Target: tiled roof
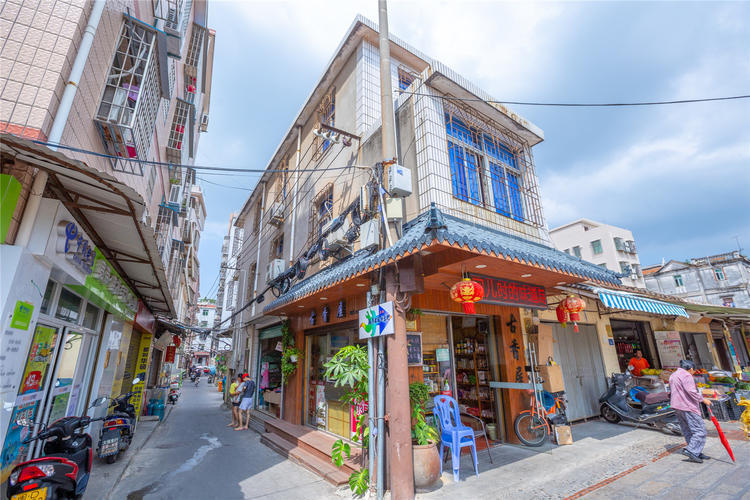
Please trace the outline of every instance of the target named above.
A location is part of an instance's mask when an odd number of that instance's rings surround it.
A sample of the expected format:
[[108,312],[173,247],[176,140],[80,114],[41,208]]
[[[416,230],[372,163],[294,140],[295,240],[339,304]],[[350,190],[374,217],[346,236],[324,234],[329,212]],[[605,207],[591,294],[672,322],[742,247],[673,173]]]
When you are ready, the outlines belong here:
[[444,214],[434,206],[405,225],[403,237],[390,247],[379,251],[362,251],[293,285],[288,292],[267,305],[263,311],[267,312],[368,271],[388,264],[435,242],[461,246],[471,251],[484,252],[511,259],[517,259],[524,263],[543,267],[550,270],[577,275],[582,278],[605,284],[620,285],[620,280],[616,273],[544,245]]

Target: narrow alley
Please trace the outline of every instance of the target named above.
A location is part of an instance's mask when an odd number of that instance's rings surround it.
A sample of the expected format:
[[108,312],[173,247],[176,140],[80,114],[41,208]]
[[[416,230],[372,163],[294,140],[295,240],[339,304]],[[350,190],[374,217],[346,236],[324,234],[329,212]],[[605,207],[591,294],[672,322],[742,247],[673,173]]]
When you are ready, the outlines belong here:
[[[234,499],[302,499],[334,497],[335,489],[321,478],[282,457],[260,443],[260,435],[252,430],[236,431],[227,426],[229,413],[220,407],[221,397],[214,385],[207,385],[204,378],[196,389],[191,383],[184,384],[179,401],[166,422],[158,427],[143,448],[134,455],[126,455],[125,460],[132,460],[116,487],[105,498],[114,500],[169,499],[207,499],[211,498]],[[97,473],[108,465],[96,462],[91,481],[92,487],[97,481]],[[85,499],[100,499],[93,488],[86,493]]]

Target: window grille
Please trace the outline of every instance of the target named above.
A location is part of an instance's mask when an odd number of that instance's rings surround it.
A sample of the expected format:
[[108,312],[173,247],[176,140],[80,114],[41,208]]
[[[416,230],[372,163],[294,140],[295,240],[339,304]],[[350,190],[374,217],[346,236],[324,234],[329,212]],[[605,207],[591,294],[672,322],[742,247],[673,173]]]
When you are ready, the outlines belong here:
[[[335,126],[335,86],[323,99],[318,110],[318,118],[320,123],[331,126]],[[315,136],[313,147],[314,151],[313,156],[313,160],[316,161],[322,158],[325,152],[330,148],[331,144],[330,140],[325,140],[321,137]]]
[[415,78],[415,75],[411,72],[402,67],[398,67],[398,81],[399,93],[403,93],[411,84]]
[[194,67],[198,69],[202,51],[205,33],[205,29],[202,27],[194,23],[193,26],[185,64]]
[[177,99],[175,108],[169,137],[166,148],[166,153],[167,161],[174,164],[183,164],[183,159],[184,143],[186,128],[188,125],[188,120],[191,104],[181,99]]
[[169,81],[169,93],[170,99],[163,99],[161,103],[163,119],[163,125],[167,124],[171,102],[171,98],[174,96],[174,92],[176,80],[176,64],[175,59],[169,57],[169,69],[168,73]]
[[183,5],[182,0],[166,0],[167,12],[165,23],[166,27],[175,31],[179,31],[182,23],[183,11]]
[[[124,160],[133,159],[145,159],[148,155],[161,97],[156,51],[156,38],[154,30],[127,17],[123,22],[113,57],[95,119],[108,152]],[[138,171],[132,171],[133,162],[121,162],[118,159],[112,167],[116,170],[144,175],[139,163]]]
[[310,237],[314,240],[321,236],[324,226],[333,219],[333,184],[329,183],[326,187],[319,192],[312,202],[311,219],[311,226]]

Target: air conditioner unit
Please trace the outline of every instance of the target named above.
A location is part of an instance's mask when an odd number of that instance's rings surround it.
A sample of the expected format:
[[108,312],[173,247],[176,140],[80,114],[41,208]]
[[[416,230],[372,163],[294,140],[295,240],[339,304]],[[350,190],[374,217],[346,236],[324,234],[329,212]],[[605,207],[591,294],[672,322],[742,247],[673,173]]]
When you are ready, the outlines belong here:
[[268,263],[267,270],[267,283],[273,280],[284,272],[285,268],[285,264],[283,259],[273,259]]
[[634,280],[638,280],[640,278],[639,275],[634,273],[635,274],[631,274],[631,279]]
[[284,204],[281,202],[276,202],[271,206],[270,211],[270,223],[276,226],[278,226],[282,224],[284,220]]
[[412,177],[410,169],[397,164],[391,164],[388,169],[388,189],[391,196],[397,198],[406,197],[412,194]]
[[346,234],[351,226],[351,222],[347,217],[344,221],[340,227],[333,231],[327,236],[328,248],[335,251],[341,248],[349,245],[349,241],[346,238]]
[[379,245],[380,227],[380,222],[376,217],[363,223],[360,227],[360,248],[364,249]]
[[209,121],[209,117],[207,114],[203,114],[201,118],[201,130],[202,132],[206,132],[208,127]]

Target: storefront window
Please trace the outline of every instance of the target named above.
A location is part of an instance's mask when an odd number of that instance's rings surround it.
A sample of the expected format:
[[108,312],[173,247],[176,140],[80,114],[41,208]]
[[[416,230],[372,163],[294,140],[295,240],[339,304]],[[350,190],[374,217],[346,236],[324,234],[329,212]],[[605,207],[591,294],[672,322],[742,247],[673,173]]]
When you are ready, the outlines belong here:
[[79,318],[82,304],[82,299],[65,288],[63,287],[61,291],[55,316],[60,319],[71,322],[77,323]]
[[45,314],[49,314],[49,309],[52,296],[54,290],[55,284],[51,279],[47,284],[45,292],[43,297],[43,301],[40,309],[41,313]]
[[71,396],[76,369],[79,361],[79,357],[83,340],[83,334],[71,331],[69,331],[66,336],[64,341],[61,346],[62,356],[58,364],[60,364],[57,377],[53,389],[53,395],[51,409],[48,422],[52,422],[65,416]]
[[423,314],[421,318],[423,361],[423,379],[429,390],[431,398],[442,392],[453,395],[453,381],[447,321],[449,317],[437,315]]
[[281,394],[282,377],[281,376],[281,352],[276,348],[281,341],[281,336],[276,336],[271,338],[265,338],[260,340],[259,358],[257,384],[258,390],[258,400],[257,405],[258,409],[265,411],[278,418],[280,417]]
[[356,330],[352,328],[338,330],[307,336],[308,383],[307,424],[345,438],[350,438],[352,433],[352,409],[349,405],[340,401],[347,389],[343,387],[335,387],[333,381],[325,379],[325,363],[332,359],[336,352],[344,346],[360,343]]
[[456,394],[460,410],[476,417],[480,417],[487,425],[496,423],[497,410],[495,399],[495,391],[490,389],[489,383],[492,378],[489,361],[489,319],[465,316],[459,317],[451,317],[453,335],[455,364]]
[[87,303],[83,323],[84,327],[92,330],[96,330],[99,314],[100,309],[90,303]]

